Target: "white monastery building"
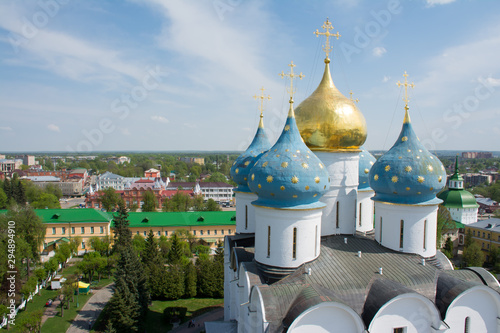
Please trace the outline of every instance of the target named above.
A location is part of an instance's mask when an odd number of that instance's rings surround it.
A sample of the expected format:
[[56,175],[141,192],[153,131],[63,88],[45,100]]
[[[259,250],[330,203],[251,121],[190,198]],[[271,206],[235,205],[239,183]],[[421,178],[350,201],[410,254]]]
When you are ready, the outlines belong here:
[[412,127],[409,113],[407,89],[414,86],[404,79],[405,99],[404,118],[401,132],[391,149],[376,161],[362,146],[367,138],[366,121],[353,100],[345,97],[334,85],[329,68],[329,37],[338,35],[331,32],[332,27],[328,19],[322,27],[327,31],[315,34],[328,37],[324,48],[326,54],[324,75],[316,90],[294,109],[293,96],[293,80],[304,76],[293,72],[293,62],[289,74],[280,74],[291,81],[289,112],[281,135],[274,144],[270,144],[265,133],[261,103],[261,117],[255,138],[249,147],[234,163],[230,173],[238,186],[236,190],[236,234],[225,238],[224,322],[207,323],[207,332],[326,332],[359,333],[500,332],[500,287],[497,280],[487,271],[480,267],[456,270],[444,255],[436,249],[437,206],[443,201],[435,196],[446,184],[446,175],[442,163],[420,143]]

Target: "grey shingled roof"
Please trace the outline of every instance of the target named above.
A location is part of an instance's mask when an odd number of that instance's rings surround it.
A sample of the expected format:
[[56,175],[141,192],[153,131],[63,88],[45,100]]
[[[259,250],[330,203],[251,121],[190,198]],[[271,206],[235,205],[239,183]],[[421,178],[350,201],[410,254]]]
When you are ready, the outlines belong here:
[[[416,292],[431,300],[434,304],[436,297],[436,289],[438,277],[444,272],[453,279],[459,279],[468,285],[483,284],[481,275],[484,271],[461,270],[457,271],[449,270],[442,270],[430,264],[422,265],[422,256],[397,252],[381,246],[373,240],[365,238],[352,236],[330,236],[322,238],[321,247],[321,254],[318,259],[300,266],[296,271],[285,278],[272,284],[263,284],[259,286],[263,297],[266,316],[265,320],[270,323],[270,332],[281,331],[285,328],[283,324],[284,318],[289,325],[303,306],[297,307],[297,297],[304,297],[304,292],[311,295],[311,287],[315,290],[317,294],[311,304],[318,301],[318,297],[325,297],[334,298],[350,307],[361,316],[365,305],[366,298],[376,278],[380,278],[379,267],[383,268],[383,278],[394,282],[406,291]],[[229,240],[242,246],[241,241],[249,242],[249,238],[240,236]],[[357,256],[358,251],[362,251],[361,257]],[[306,274],[310,267],[311,275]],[[242,262],[242,258],[238,258],[238,262]],[[343,242],[347,237],[347,243]],[[309,291],[304,291],[307,287]]]

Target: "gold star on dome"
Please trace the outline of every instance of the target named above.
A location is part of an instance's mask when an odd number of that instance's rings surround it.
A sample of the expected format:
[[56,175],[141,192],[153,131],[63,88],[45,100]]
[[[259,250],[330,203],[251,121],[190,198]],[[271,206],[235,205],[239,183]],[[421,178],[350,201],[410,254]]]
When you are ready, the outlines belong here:
[[297,155],[296,154],[292,154],[292,157],[297,157]]
[[288,162],[282,162],[281,165],[281,167],[286,168],[288,167]]
[[305,190],[309,190],[311,188],[309,186],[305,186]]
[[410,187],[406,187],[406,191],[410,191]]
[[274,193],[270,193],[270,195],[274,197],[276,195]]
[[298,196],[294,194],[292,197],[295,198],[299,197]]
[[423,176],[418,176],[417,180],[419,183],[423,183],[425,179],[424,178]]
[[428,190],[432,191],[434,188],[432,187]]
[[442,176],[440,176],[439,175],[438,182],[441,182],[442,180]]
[[411,152],[411,150],[409,149],[407,149],[407,152]]
[[243,164],[246,166],[248,166],[250,163],[250,161],[247,161]]
[[374,179],[376,182],[379,178],[379,177],[378,174],[374,175]]
[[370,165],[373,165],[375,163],[372,161],[370,161]]
[[296,153],[300,153],[300,150],[296,150]]
[[369,173],[369,169],[365,168],[364,171],[365,174],[368,174]]
[[310,158],[309,155],[305,155],[307,156],[305,157],[309,159]]
[[403,141],[401,142],[405,142],[409,139],[408,138],[407,136],[403,136],[401,140]]
[[284,191],[282,190],[285,190],[285,188],[286,187],[282,186],[281,185],[280,190]]
[[299,182],[299,180],[297,176],[293,176],[291,180],[292,183],[295,184]]
[[390,171],[391,168],[390,165],[386,165],[385,168],[385,170],[386,172]]
[[261,188],[261,184],[258,184],[258,188],[260,189]]
[[317,183],[321,182],[320,181],[320,179],[318,176],[314,178],[314,181]]
[[393,176],[391,179],[392,182],[395,183],[398,181],[398,177],[397,176]]
[[239,169],[237,167],[235,170],[236,175],[237,174],[239,173]]
[[427,168],[429,172],[432,172],[433,171],[433,167],[430,165],[428,165]]
[[244,177],[244,181],[247,181],[247,177]]
[[268,183],[272,183],[273,179],[273,176],[269,175],[266,179]]
[[417,159],[420,159],[420,156],[416,156]]
[[277,154],[276,157],[280,157],[280,154]]
[[317,193],[312,196],[315,197],[318,195],[318,194]]
[[285,131],[289,131],[290,129],[290,125],[286,125],[284,129]]
[[406,166],[405,169],[406,172],[411,172],[412,171],[412,167],[410,166]]
[[402,156],[399,156],[398,159],[402,159]]
[[263,163],[262,167],[266,167],[268,165],[268,161],[267,161]]
[[420,193],[422,192],[417,192],[418,195],[422,194]]
[[289,149],[285,149],[285,152],[289,152]]
[[323,168],[324,167],[322,163],[319,163],[319,166],[322,170]]
[[309,168],[308,164],[304,162],[303,164],[302,162],[302,166],[304,169],[308,169]]
[[[274,152],[278,151],[276,150],[278,149],[274,149]],[[266,155],[267,157],[267,154]]]

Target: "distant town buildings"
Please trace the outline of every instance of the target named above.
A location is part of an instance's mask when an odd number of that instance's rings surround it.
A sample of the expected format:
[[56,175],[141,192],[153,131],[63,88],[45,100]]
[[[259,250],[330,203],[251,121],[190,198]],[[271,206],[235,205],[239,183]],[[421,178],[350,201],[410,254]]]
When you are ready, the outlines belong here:
[[480,214],[481,213],[493,213],[498,209],[500,209],[499,202],[495,201],[490,198],[484,198],[483,196],[479,195],[475,195],[476,200],[479,205]]
[[156,169],[152,168],[150,169],[145,171],[145,177],[148,178],[160,178],[160,171]]
[[462,158],[472,159],[479,158],[492,158],[493,156],[491,152],[462,152]]
[[182,157],[181,156],[180,161],[187,163],[195,163],[200,165],[204,165],[205,163],[204,158],[198,157]]
[[4,172],[5,173],[11,173],[15,170],[20,169],[21,165],[23,164],[23,160],[21,159],[8,159],[2,158],[4,159],[0,159],[0,171]]
[[469,186],[477,186],[481,184],[492,184],[497,177],[496,176],[492,174],[476,173],[468,173],[464,175],[464,179],[465,183]]
[[84,178],[74,178],[62,180],[60,178],[52,176],[28,176],[23,178],[31,181],[35,185],[44,188],[49,185],[52,185],[61,189],[63,196],[79,196],[83,195],[84,185]]

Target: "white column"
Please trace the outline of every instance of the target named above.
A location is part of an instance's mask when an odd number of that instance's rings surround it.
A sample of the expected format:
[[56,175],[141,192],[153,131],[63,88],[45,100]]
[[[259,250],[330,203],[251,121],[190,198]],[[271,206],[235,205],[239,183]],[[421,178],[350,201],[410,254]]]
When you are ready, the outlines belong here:
[[[358,171],[359,167],[359,151],[350,152],[314,152],[326,167],[330,176],[330,186],[329,191],[319,200],[327,205],[323,212],[322,223],[322,236],[337,234],[354,234],[356,231],[357,190],[359,179]],[[339,202],[337,210],[337,202]]]
[[251,192],[245,192],[235,191],[236,207],[236,233],[255,233],[255,213],[254,206],[250,203],[258,199],[257,195]]
[[[256,227],[255,240],[255,260],[260,263],[270,266],[288,268],[295,268],[318,257],[320,253],[321,220],[322,208],[317,208],[309,210],[275,209],[256,206],[255,209]],[[294,232],[295,234],[295,246],[294,243]]]
[[376,194],[370,189],[368,190],[357,191],[358,199],[357,206],[356,227],[356,231],[363,232],[367,232],[373,230],[374,220],[374,201],[370,199]]
[[[384,246],[393,250],[408,253],[412,253],[420,255],[424,257],[430,257],[436,255],[437,219],[438,205],[402,205],[375,201],[375,240]],[[403,241],[401,245],[401,221],[403,221]]]

